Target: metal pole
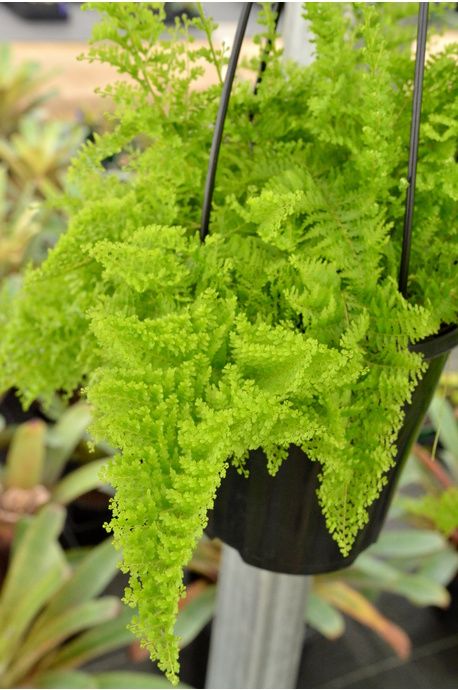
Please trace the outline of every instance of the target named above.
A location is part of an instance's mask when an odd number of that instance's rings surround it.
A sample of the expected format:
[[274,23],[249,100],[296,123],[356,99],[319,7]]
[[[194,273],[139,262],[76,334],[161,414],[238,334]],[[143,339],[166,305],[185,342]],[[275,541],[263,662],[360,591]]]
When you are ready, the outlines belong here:
[[266,571],[246,564],[235,549],[223,544],[222,563],[218,588],[217,610],[213,625],[206,688],[295,688],[305,632],[304,618],[309,578]]
[[241,48],[253,3],[249,2],[243,4],[239,19],[227,71],[225,78],[214,130],[205,185],[201,220],[200,237],[202,243],[208,234],[212,201],[215,183],[216,173],[224,126],[236,70]]
[[282,31],[284,47],[284,58],[293,60],[299,64],[303,65],[307,65],[313,62],[315,50],[314,45],[311,41],[312,36],[309,27],[309,23],[303,16],[303,8],[302,3],[290,2],[286,2],[285,5],[283,26]]
[[417,38],[414,83],[410,140],[408,170],[408,186],[406,194],[406,200],[401,261],[399,279],[399,290],[403,296],[407,298],[408,275],[410,258],[415,191],[417,166],[423,85],[426,51],[428,18],[429,2],[420,2],[419,7],[417,30]]

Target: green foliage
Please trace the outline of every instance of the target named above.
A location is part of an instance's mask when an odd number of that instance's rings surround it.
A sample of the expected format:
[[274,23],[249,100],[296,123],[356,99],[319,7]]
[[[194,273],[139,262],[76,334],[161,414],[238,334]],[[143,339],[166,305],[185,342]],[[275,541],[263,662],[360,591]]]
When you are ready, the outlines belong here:
[[83,465],[63,475],[68,462],[74,458],[77,447],[82,443],[91,418],[88,403],[80,401],[67,409],[56,423],[52,426],[39,419],[33,419],[23,423],[16,427],[10,425],[1,431],[0,446],[8,445],[4,464],[0,465],[0,529],[6,545],[11,541],[15,526],[20,518],[27,514],[33,514],[44,504],[51,501],[62,505],[66,505],[91,490],[103,487],[99,477],[100,471],[108,458],[96,456]]
[[[405,30],[391,34],[390,5],[357,5],[352,13],[339,3],[309,3],[307,13],[316,42],[316,60],[308,68],[283,64],[275,48],[256,97],[250,84],[238,83],[233,92],[220,158],[209,237],[200,245],[198,229],[211,135],[221,87],[191,89],[206,62],[220,74],[224,57],[211,46],[196,49],[188,30],[194,25],[211,38],[212,26],[201,14],[164,39],[162,3],[97,3],[103,18],[96,30],[88,58],[108,62],[130,78],[106,89],[116,103],[112,130],[86,145],[73,163],[65,206],[71,217],[68,230],[39,271],[29,271],[4,335],[0,355],[3,387],[18,385],[25,402],[84,384],[94,411],[94,432],[120,451],[108,466],[106,476],[116,489],[111,526],[131,582],[125,599],[139,611],[132,627],[172,680],[176,680],[178,643],[173,633],[184,564],[190,557],[229,461],[249,472],[249,450],[264,447],[273,474],[294,443],[322,466],[319,497],[329,529],[344,554],[348,554],[393,461],[393,445],[403,418],[403,408],[425,366],[407,346],[456,319],[456,151],[457,93],[456,46],[427,61],[409,301],[398,295],[397,284],[408,151],[413,65]],[[106,171],[100,161],[123,152],[119,170]],[[271,33],[272,17],[265,8],[266,35]]]
[[[458,432],[458,424],[454,407],[444,395],[436,394],[429,407],[428,415],[433,424],[435,435],[431,452],[422,446],[416,445],[413,453],[402,479],[401,487],[409,487],[410,491],[400,495],[394,508],[410,517],[420,518],[432,525],[456,546],[458,545]],[[449,375],[443,375],[444,391],[450,392],[447,387],[453,385],[448,382]],[[422,491],[419,495],[412,497],[412,486]]]
[[190,643],[204,628],[212,619],[216,605],[216,585],[207,585],[180,609],[175,627],[175,634],[179,637],[181,646],[183,647]]
[[378,542],[358,557],[352,566],[336,573],[313,577],[312,600],[308,604],[306,615],[307,622],[327,637],[333,639],[344,631],[344,622],[337,614],[342,613],[371,629],[387,642],[402,659],[409,655],[411,644],[409,638],[403,630],[383,615],[383,606],[377,606],[377,597],[383,592],[389,592],[403,597],[416,606],[434,606],[447,607],[450,602],[450,596],[446,586],[455,574],[458,563],[458,555],[443,537],[429,530],[390,527],[382,532]]
[[[440,453],[442,461],[445,463],[445,467],[450,476],[451,481],[458,483],[458,421],[456,416],[456,412],[458,405],[449,401],[448,396],[452,399],[453,393],[453,389],[452,385],[448,383],[448,373],[442,377],[444,388],[444,395],[436,394],[431,403],[428,412],[436,432],[435,445],[437,451],[437,441],[440,441],[443,448]],[[446,391],[447,397],[444,396]]]
[[82,663],[90,662],[103,654],[121,648],[133,640],[132,635],[125,630],[132,613],[115,596],[99,596],[114,576],[119,557],[108,540],[93,549],[74,566],[69,563],[58,541],[65,517],[64,509],[56,505],[49,505],[42,509],[35,517],[23,522],[15,537],[15,543],[5,579],[0,590],[0,616],[2,623],[0,634],[0,687],[76,687],[170,687],[164,678],[148,674],[129,673],[91,674],[75,671]]
[[40,227],[37,216],[37,208],[33,201],[33,194],[26,190],[11,204],[9,184],[6,169],[2,166],[0,170],[0,279],[4,279],[9,274],[18,270],[22,263],[28,247],[33,238],[38,234]]
[[458,487],[450,487],[437,496],[425,496],[417,501],[409,502],[406,507],[412,514],[421,516],[426,518],[432,522],[438,530],[448,537],[457,529],[458,523]]
[[29,116],[23,118],[19,121],[17,131],[11,135],[10,140],[0,140],[0,160],[5,163],[9,171],[12,196],[19,195],[25,189],[29,189],[37,199],[45,199],[55,194],[63,187],[66,168],[72,156],[81,142],[84,131],[80,125],[51,120],[47,121],[42,118]]
[[12,61],[9,45],[2,43],[0,50],[0,132],[1,137],[7,137],[16,130],[18,122],[25,115],[34,110],[48,98],[50,94],[43,92],[43,85],[49,77],[40,70],[39,64],[32,62],[25,62],[15,66]]
[[39,106],[50,97],[51,93],[43,88],[49,77],[33,62],[24,62],[17,65],[13,64],[8,46],[3,44],[0,48],[0,287],[0,319],[2,323],[8,320],[12,297],[20,279],[20,274],[27,263],[39,264],[46,255],[48,248],[53,245],[65,226],[64,218],[58,210],[51,208],[51,200],[63,190],[65,172],[72,157],[86,134],[86,128],[78,124],[49,119]]

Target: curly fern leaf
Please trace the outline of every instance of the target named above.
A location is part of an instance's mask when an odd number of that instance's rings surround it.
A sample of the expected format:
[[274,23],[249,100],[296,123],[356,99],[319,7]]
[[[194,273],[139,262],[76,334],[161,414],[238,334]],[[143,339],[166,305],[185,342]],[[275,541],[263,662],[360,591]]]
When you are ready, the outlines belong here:
[[[72,164],[63,205],[70,217],[69,227],[42,267],[27,274],[22,290],[9,304],[0,347],[0,388],[17,387],[26,403],[83,385],[94,411],[94,433],[120,451],[106,467],[106,478],[116,489],[110,526],[130,580],[125,600],[138,611],[132,628],[173,682],[178,675],[178,644],[173,629],[182,588],[182,570],[206,524],[206,516],[229,462],[245,473],[250,472],[250,450],[264,448],[270,473],[275,474],[293,443],[321,466],[319,498],[328,528],[343,554],[348,554],[391,468],[404,408],[424,370],[424,361],[407,346],[457,320],[456,265],[458,258],[456,177],[457,92],[456,45],[429,59],[426,65],[414,230],[408,301],[397,290],[408,150],[413,66],[410,52],[415,26],[397,21],[412,8],[394,3],[365,4],[307,3],[306,14],[315,37],[316,59],[310,66],[284,65],[275,44],[256,96],[250,83],[237,83],[232,96],[219,163],[209,238],[201,245],[198,230],[210,141],[222,85],[192,89],[206,67],[220,75],[226,56],[213,45],[213,24],[203,14],[164,33],[163,3],[97,3],[102,19],[95,31],[88,58],[113,64],[124,78],[105,90],[115,103],[111,129],[84,146]],[[273,36],[273,15],[266,5],[258,44]],[[208,46],[196,46],[191,28],[204,32]],[[114,157],[117,165],[105,168],[106,158]]]

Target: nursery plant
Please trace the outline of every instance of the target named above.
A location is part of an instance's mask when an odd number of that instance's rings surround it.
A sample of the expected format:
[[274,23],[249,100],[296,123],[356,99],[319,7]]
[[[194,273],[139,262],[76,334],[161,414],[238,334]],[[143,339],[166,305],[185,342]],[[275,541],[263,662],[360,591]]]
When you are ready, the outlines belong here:
[[57,120],[47,120],[35,114],[22,118],[18,125],[17,131],[12,134],[8,140],[0,140],[0,159],[5,165],[9,173],[11,193],[13,200],[25,190],[30,190],[36,199],[46,199],[56,194],[63,186],[65,173],[69,162],[83,139],[85,132],[84,127],[77,123],[70,123]]
[[98,475],[107,457],[90,461],[64,474],[67,469],[67,464],[84,435],[90,420],[89,406],[81,401],[68,408],[62,415],[56,424],[51,425],[40,419],[33,419],[17,426],[4,427],[0,435],[0,445],[8,444],[5,461],[0,467],[0,545],[8,548],[12,540],[16,524],[24,515],[33,514],[43,505],[50,502],[66,505],[88,491],[103,487]]
[[[415,444],[410,461],[403,476],[401,486],[404,490],[394,507],[397,513],[407,516],[437,530],[457,548],[458,544],[458,420],[453,406],[444,394],[436,394],[430,406],[428,415],[432,423],[432,445],[428,446],[424,442]],[[416,496],[412,495],[412,488],[416,488]]]
[[51,94],[48,89],[44,88],[49,77],[40,67],[38,63],[27,61],[15,65],[12,57],[10,48],[8,44],[2,43],[0,50],[0,135],[7,138],[17,130],[18,123],[26,115],[34,111],[50,98]]
[[[182,590],[182,566],[188,561],[229,463],[245,474],[250,470],[249,451],[262,447],[272,475],[287,458],[289,446],[296,445],[321,467],[319,498],[328,529],[344,554],[348,554],[393,464],[396,438],[411,394],[426,368],[423,357],[408,346],[456,322],[458,295],[456,284],[456,221],[457,45],[449,46],[426,64],[410,276],[406,298],[398,290],[412,95],[413,60],[405,32],[390,34],[390,4],[348,6],[336,3],[309,3],[305,9],[317,51],[311,66],[285,65],[276,43],[274,15],[266,5],[261,14],[260,57],[270,45],[266,69],[255,95],[251,80],[240,81],[233,90],[220,155],[208,235],[202,243],[199,233],[203,192],[225,58],[212,42],[213,23],[201,12],[164,33],[164,9],[160,3],[96,3],[102,19],[95,28],[88,58],[113,64],[124,78],[106,90],[116,103],[111,130],[87,144],[73,162],[64,205],[70,216],[69,228],[40,269],[28,272],[0,344],[1,388],[19,387],[24,403],[83,386],[94,412],[93,432],[120,451],[108,464],[105,476],[116,489],[111,527],[130,578],[125,600],[139,611],[131,627],[173,682],[179,673],[174,623]],[[192,88],[206,66],[214,71],[216,84],[200,90]],[[118,171],[106,171],[101,161],[121,151],[125,152]],[[195,29],[208,38],[206,48],[194,42]]]
[[46,119],[40,111],[31,111],[18,120],[15,131],[0,139],[1,211],[0,222],[0,276],[3,280],[7,277],[21,272],[27,262],[39,264],[46,254],[48,248],[54,244],[58,236],[65,229],[65,219],[60,210],[52,207],[51,202],[64,186],[64,178],[70,159],[84,139],[85,128],[79,124]]
[[6,319],[10,292],[15,290],[18,276],[27,262],[39,264],[65,227],[65,220],[59,209],[50,206],[50,200],[63,189],[65,172],[71,159],[87,133],[87,128],[82,124],[50,119],[41,106],[54,95],[47,85],[49,77],[37,64],[29,61],[14,64],[9,46],[5,44],[0,47],[0,275],[3,293],[0,297],[1,318]]
[[0,687],[71,688],[135,687],[144,688],[171,687],[162,676],[146,673],[110,671],[103,673],[83,672],[80,667],[111,651],[118,650],[131,642],[133,636],[125,628],[132,614],[116,596],[108,595],[99,596],[114,577],[118,557],[109,540],[77,558],[66,555],[57,541],[66,516],[64,509],[56,505],[48,505],[35,516],[22,520],[18,525],[13,544],[13,551],[6,579],[0,589]]
[[26,190],[17,196],[13,205],[9,199],[8,180],[5,168],[0,166],[0,280],[18,271],[22,265],[32,239],[39,233],[41,226],[38,220],[36,204],[33,203],[33,194]]

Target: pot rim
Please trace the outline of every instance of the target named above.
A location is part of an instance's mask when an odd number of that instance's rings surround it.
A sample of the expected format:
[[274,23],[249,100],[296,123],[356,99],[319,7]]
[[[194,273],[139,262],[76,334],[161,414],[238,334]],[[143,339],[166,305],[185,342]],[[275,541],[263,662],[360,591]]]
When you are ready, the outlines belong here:
[[438,333],[428,337],[408,347],[413,352],[422,354],[427,360],[433,359],[444,354],[445,354],[458,345],[458,325],[451,324],[453,325],[445,325],[440,329]]

